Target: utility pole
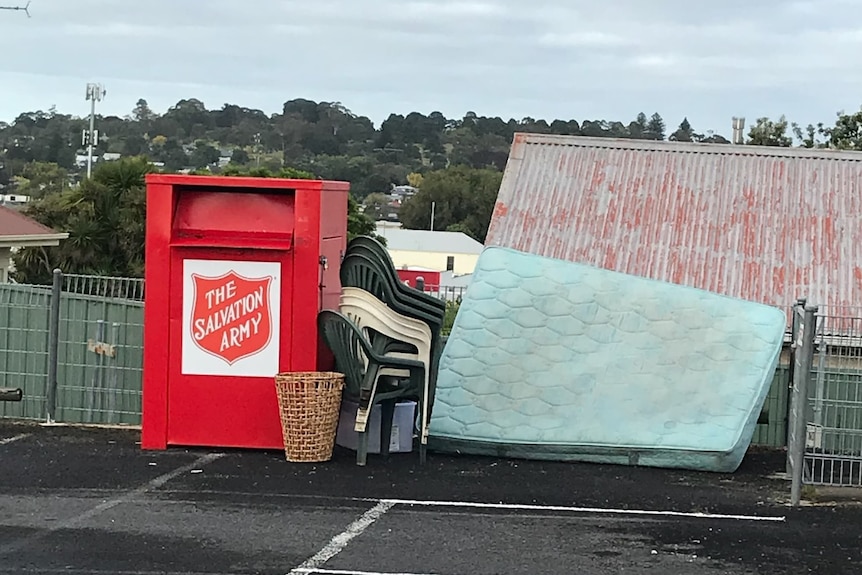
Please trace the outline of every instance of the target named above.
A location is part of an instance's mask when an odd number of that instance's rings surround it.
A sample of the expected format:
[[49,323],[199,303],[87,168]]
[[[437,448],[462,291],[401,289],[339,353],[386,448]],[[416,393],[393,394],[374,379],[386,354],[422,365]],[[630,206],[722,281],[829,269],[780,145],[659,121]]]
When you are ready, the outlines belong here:
[[89,130],[83,131],[82,143],[87,146],[88,150],[87,171],[87,177],[90,178],[92,173],[93,150],[94,146],[98,144],[98,131],[94,129],[95,119],[95,106],[97,101],[101,101],[107,92],[101,84],[92,83],[88,83],[86,91],[86,100],[91,102],[91,107],[89,121]]
[[26,5],[22,7],[20,6],[0,6],[0,10],[15,11],[24,11],[28,18],[31,18],[29,11],[30,2],[28,1]]

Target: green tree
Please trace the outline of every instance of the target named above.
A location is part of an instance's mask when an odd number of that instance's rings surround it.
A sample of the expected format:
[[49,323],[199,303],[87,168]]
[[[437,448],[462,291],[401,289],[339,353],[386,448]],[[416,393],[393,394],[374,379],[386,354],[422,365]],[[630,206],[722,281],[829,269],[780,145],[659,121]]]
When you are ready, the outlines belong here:
[[628,125],[627,129],[629,137],[635,139],[643,139],[647,138],[648,124],[648,119],[645,113],[641,112],[637,116],[635,120]]
[[684,118],[677,129],[667,138],[671,141],[688,142],[698,142],[703,140],[704,136],[701,134],[695,133],[687,118]]
[[135,157],[97,165],[91,179],[84,180],[79,186],[46,196],[26,209],[27,215],[56,230],[69,232],[69,238],[56,247],[23,249],[15,255],[15,280],[23,283],[49,283],[53,269],[58,267],[68,273],[141,277],[143,273],[145,233],[145,195],[144,178],[153,166],[143,158]]
[[766,117],[758,118],[749,131],[747,144],[752,145],[780,147],[790,147],[793,141],[791,136],[788,133],[789,124],[783,114],[777,121],[773,121]]
[[822,130],[824,134],[828,137],[828,146],[832,148],[844,150],[862,150],[862,108],[854,114],[839,113],[834,127]]
[[20,176],[14,177],[15,185],[14,193],[29,196],[35,200],[53,194],[60,193],[69,186],[68,177],[68,171],[54,163],[40,162],[33,162],[25,165]]
[[376,234],[376,225],[373,219],[359,210],[359,205],[354,196],[350,194],[348,200],[348,241],[358,236],[368,236],[376,239],[385,245],[385,239]]
[[649,119],[644,137],[647,139],[660,141],[665,139],[665,134],[666,126],[664,120],[658,113],[654,113]]
[[405,201],[398,215],[405,228],[416,229],[430,229],[431,206],[434,202],[434,229],[443,230],[455,226],[479,241],[484,243],[503,173],[492,169],[478,169],[465,166],[456,166],[447,169],[429,172],[423,176],[422,188],[417,194]]
[[238,148],[233,149],[231,156],[231,163],[238,165],[244,165],[249,163],[250,159],[248,153],[242,148],[236,147]]
[[218,162],[220,156],[220,152],[216,148],[209,144],[204,142],[198,142],[189,158],[189,162],[192,167],[196,169],[207,167]]
[[828,135],[828,130],[822,122],[815,125],[809,123],[804,129],[797,123],[792,123],[792,130],[794,135],[800,142],[800,146],[806,148],[824,148],[830,146],[828,141],[820,138]]
[[151,109],[145,99],[141,98],[137,102],[132,114],[132,119],[137,122],[145,123],[153,120],[156,116]]
[[372,193],[365,197],[364,202],[365,208],[363,212],[374,220],[379,220],[385,218],[389,210],[390,199],[387,195],[380,193]]

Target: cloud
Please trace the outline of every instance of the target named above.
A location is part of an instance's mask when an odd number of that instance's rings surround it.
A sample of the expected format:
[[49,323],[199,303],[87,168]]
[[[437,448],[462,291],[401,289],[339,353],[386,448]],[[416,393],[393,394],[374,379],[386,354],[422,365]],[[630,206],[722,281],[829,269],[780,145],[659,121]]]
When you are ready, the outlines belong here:
[[682,0],[399,0],[211,0],[205,2],[151,0],[144,4],[111,0],[40,0],[30,19],[0,14],[0,52],[15,55],[0,62],[0,85],[11,86],[0,103],[0,119],[9,119],[22,111],[56,104],[61,109],[80,110],[83,87],[89,81],[105,82],[109,95],[101,105],[106,112],[125,114],[141,96],[160,110],[182,98],[198,97],[212,107],[230,101],[273,112],[287,99],[298,97],[339,101],[379,122],[391,111],[438,110],[456,117],[468,110],[507,117],[594,118],[628,121],[640,111],[658,111],[670,118],[688,116],[697,130],[725,127],[731,115],[786,115],[803,121],[832,120],[835,109],[857,109],[862,91],[862,71],[855,65],[862,38],[862,2],[847,0],[726,0],[717,3]]
[[602,47],[631,46],[637,43],[632,37],[626,37],[615,34],[596,31],[585,31],[583,32],[559,33],[550,32],[543,34],[539,38],[539,43],[544,45],[566,47]]

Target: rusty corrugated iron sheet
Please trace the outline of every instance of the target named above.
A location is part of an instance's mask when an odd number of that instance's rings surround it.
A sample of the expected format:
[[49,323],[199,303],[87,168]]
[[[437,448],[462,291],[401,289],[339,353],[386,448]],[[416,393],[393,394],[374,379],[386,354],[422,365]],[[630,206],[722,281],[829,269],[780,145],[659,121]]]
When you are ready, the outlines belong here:
[[777,306],[790,306],[799,296],[832,309],[862,306],[862,153],[720,145],[690,144],[527,134],[516,134],[485,245],[497,245],[689,286]]

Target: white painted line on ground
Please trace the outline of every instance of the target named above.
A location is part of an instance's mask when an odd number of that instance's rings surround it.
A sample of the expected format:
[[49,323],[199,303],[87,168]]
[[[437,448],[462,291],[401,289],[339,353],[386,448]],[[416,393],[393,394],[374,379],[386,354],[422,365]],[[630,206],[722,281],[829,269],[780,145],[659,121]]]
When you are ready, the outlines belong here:
[[125,492],[67,520],[57,522],[50,525],[32,535],[7,544],[0,544],[0,555],[16,551],[57,531],[72,528],[85,521],[103,512],[113,508],[121,504],[133,501],[138,497],[148,492],[159,488],[171,480],[182,474],[203,466],[224,456],[224,453],[211,453],[202,456],[190,463],[182,466],[155,478],[135,489]]
[[728,519],[746,521],[785,522],[785,516],[764,516],[721,514],[651,510],[622,509],[564,506],[551,506],[520,504],[488,503],[392,499],[384,499],[380,502],[388,502],[394,505],[402,505],[436,507],[453,507],[510,510],[549,511],[559,512],[625,515],[660,516],[711,519]]
[[360,535],[370,526],[396,504],[386,501],[380,501],[340,533],[331,539],[321,550],[297,567],[290,571],[290,575],[320,572],[320,566],[342,551],[352,539]]
[[29,574],[40,575],[56,574],[59,575],[236,575],[236,571],[226,572],[213,572],[195,571],[192,573],[187,571],[141,570],[118,570],[96,569],[65,568],[60,568],[6,567],[0,566],[0,573],[8,573],[12,575],[21,575],[25,573]]
[[0,445],[6,445],[14,442],[20,440],[24,439],[30,436],[30,433],[24,433],[12,437],[0,439]]
[[435,574],[419,573],[402,573],[370,571],[344,570],[318,568],[314,569],[293,570],[299,573],[313,575],[317,574],[324,575],[433,575]]
[[8,445],[13,442],[30,437],[31,433],[21,433],[11,437],[5,437],[2,439],[0,439],[0,445]]

